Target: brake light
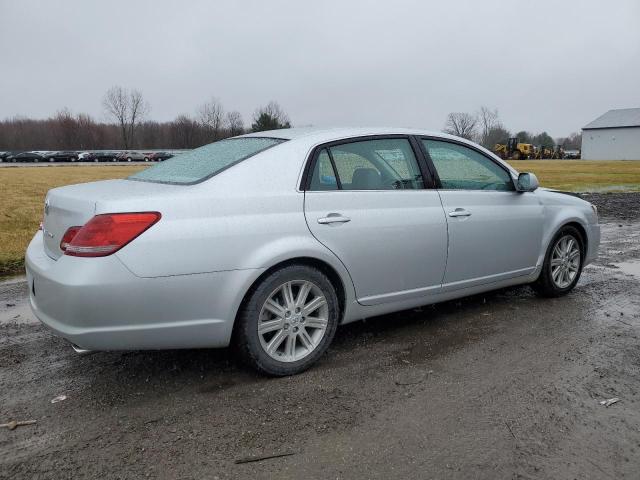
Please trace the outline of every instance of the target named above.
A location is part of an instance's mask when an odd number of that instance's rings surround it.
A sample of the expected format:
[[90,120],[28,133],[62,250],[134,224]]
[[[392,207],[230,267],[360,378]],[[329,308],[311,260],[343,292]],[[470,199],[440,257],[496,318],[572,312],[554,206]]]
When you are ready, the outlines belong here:
[[65,232],[61,240],[60,245],[60,249],[64,252],[67,248],[72,239],[73,239],[80,230],[83,227],[79,226],[72,226]]
[[67,255],[83,257],[98,257],[111,255],[132,241],[161,219],[160,212],[142,212],[140,213],[120,213],[96,215],[78,231],[68,244],[63,252]]

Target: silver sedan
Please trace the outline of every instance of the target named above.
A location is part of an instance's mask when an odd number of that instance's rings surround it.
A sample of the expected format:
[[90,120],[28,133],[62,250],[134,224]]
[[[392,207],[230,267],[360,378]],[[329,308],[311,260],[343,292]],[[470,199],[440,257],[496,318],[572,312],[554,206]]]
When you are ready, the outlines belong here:
[[485,149],[471,142],[444,134],[402,129],[289,129],[251,134],[219,141],[153,166],[126,179],[95,182],[52,189],[46,196],[43,226],[29,245],[26,257],[31,306],[37,317],[55,333],[70,341],[78,351],[105,350],[199,348],[235,346],[250,365],[270,375],[290,375],[308,368],[327,350],[339,325],[369,317],[519,284],[530,284],[542,296],[560,296],[574,289],[584,266],[596,257],[600,235],[596,207],[576,197],[542,189],[533,173],[519,173]]

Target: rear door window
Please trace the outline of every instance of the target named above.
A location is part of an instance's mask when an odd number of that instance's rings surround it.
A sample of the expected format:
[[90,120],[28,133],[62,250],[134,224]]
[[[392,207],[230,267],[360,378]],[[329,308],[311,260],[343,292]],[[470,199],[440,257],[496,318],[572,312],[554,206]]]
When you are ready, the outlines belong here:
[[310,189],[315,191],[334,190],[338,190],[337,178],[330,159],[327,149],[323,149],[318,156],[311,181]]
[[310,190],[386,190],[419,189],[424,188],[423,178],[409,140],[405,138],[388,138],[357,141],[336,145],[323,149],[317,158],[311,180]]

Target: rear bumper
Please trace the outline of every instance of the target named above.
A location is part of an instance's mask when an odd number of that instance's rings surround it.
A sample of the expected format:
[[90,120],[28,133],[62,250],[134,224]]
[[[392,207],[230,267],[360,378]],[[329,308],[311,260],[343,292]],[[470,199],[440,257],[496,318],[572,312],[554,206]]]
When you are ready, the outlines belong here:
[[246,288],[259,273],[255,270],[245,270],[150,278],[140,278],[131,273],[117,257],[84,258],[65,256],[55,261],[44,253],[42,233],[38,232],[30,244],[26,254],[26,266],[31,308],[38,319],[55,333],[83,349],[92,350],[112,350],[223,347],[229,344],[236,312]]

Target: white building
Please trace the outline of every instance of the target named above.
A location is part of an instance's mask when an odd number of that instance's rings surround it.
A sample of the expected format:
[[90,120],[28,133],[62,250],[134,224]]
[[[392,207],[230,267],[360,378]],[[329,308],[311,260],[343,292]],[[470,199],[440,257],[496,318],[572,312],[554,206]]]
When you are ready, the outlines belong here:
[[640,108],[610,110],[587,125],[582,130],[582,159],[593,160],[640,160]]

